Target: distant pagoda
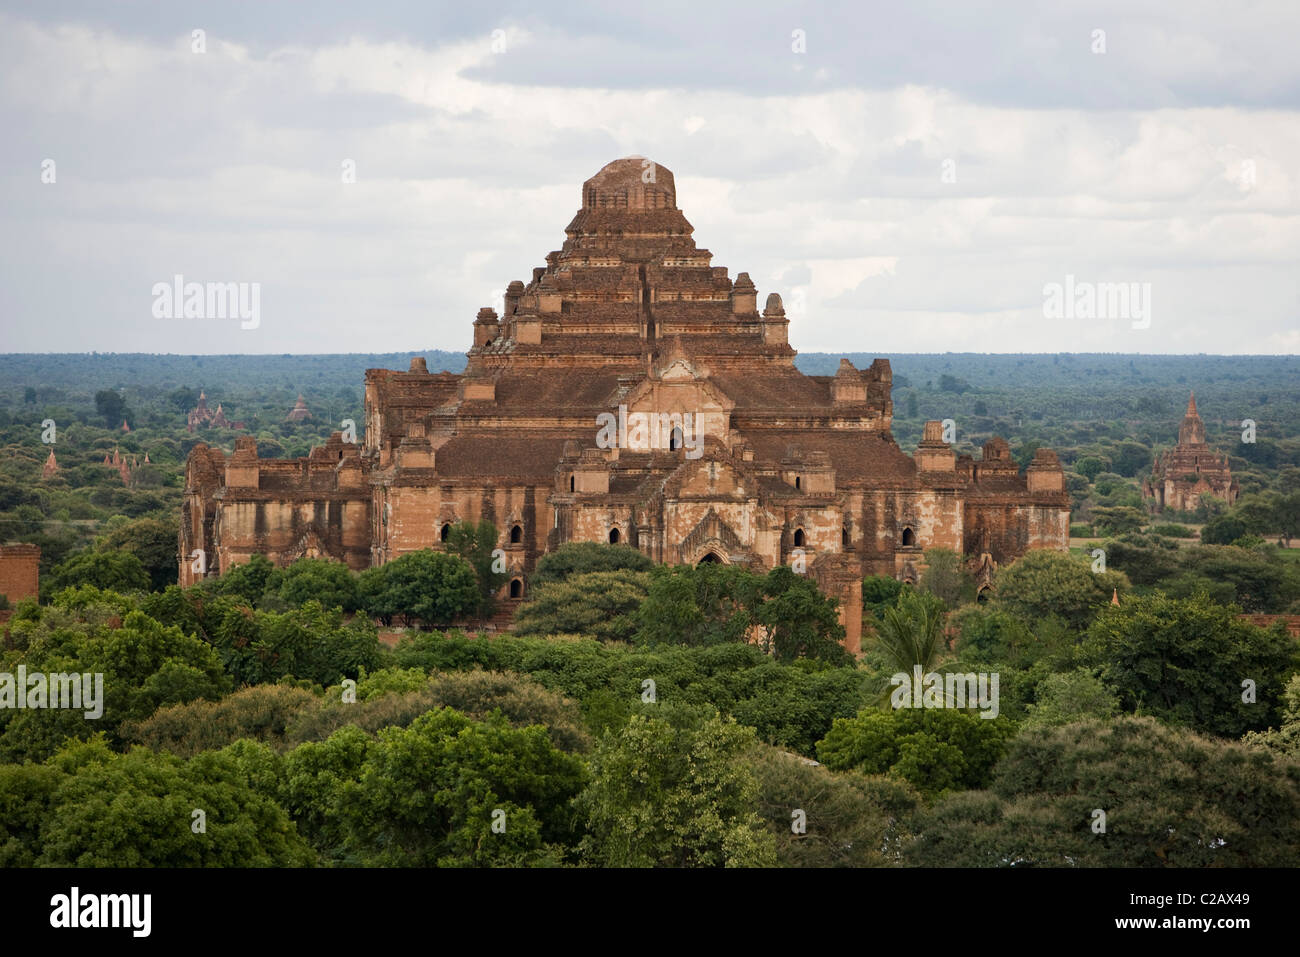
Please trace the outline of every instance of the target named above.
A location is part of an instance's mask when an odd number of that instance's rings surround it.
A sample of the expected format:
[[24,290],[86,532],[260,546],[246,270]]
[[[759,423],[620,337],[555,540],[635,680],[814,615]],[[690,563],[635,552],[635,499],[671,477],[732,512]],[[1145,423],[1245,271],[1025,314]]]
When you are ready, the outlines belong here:
[[311,419],[312,415],[306,405],[303,394],[299,394],[294,407],[288,414],[285,421],[290,422],[300,422]]
[[240,430],[245,428],[245,423],[241,421],[230,421],[225,414],[221,402],[214,411],[208,408],[206,401],[206,393],[201,391],[198,403],[195,408],[188,413],[187,420],[187,431],[194,432],[198,427],[224,428]]
[[1218,454],[1207,445],[1204,423],[1199,415],[1193,391],[1180,427],[1178,445],[1159,454],[1150,477],[1143,485],[1143,496],[1153,502],[1155,510],[1193,511],[1200,505],[1205,495],[1214,495],[1230,505],[1236,501],[1239,491],[1238,483],[1231,474],[1227,456]]

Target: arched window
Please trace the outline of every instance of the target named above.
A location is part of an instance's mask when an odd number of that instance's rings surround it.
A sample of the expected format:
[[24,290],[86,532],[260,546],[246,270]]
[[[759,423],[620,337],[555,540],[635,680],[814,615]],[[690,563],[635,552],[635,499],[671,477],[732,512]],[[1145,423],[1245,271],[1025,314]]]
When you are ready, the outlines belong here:
[[906,547],[915,546],[915,533],[911,527],[905,527],[902,536],[902,545]]
[[510,581],[509,588],[509,597],[513,599],[522,597],[523,583],[521,579],[515,578]]
[[620,530],[616,527],[610,529],[608,538],[610,544],[617,544],[620,540]]
[[511,527],[510,534],[510,544],[518,544],[522,542],[522,527],[518,524],[516,524]]
[[801,477],[796,475],[795,480],[795,486],[796,490],[801,490]]
[[441,528],[440,533],[440,541],[444,542],[444,543],[448,541],[451,528],[451,524],[444,523]]
[[677,450],[683,447],[684,442],[682,429],[675,426],[672,430],[670,437],[669,446],[669,450]]
[[805,543],[805,535],[803,529],[800,528],[795,530],[793,538],[794,547],[802,547]]
[[850,545],[850,531],[848,526],[843,526],[842,529],[841,539],[842,547],[847,549]]
[[575,477],[572,475],[570,475],[569,480],[569,491],[571,492],[575,491]]

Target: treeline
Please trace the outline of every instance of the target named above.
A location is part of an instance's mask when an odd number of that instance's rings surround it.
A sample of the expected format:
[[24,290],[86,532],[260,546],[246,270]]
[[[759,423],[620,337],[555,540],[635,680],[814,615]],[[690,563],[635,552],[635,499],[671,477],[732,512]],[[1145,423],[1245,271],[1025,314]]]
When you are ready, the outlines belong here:
[[[647,569],[631,548],[566,545],[543,562],[518,619],[524,634],[477,637],[416,627],[388,650],[368,617],[344,612],[360,577],[310,561],[300,571],[250,568],[192,588],[123,594],[82,584],[18,607],[0,670],[103,672],[106,701],[98,722],[70,710],[0,710],[0,861],[13,865],[644,866],[1227,866],[1300,864],[1300,684],[1297,645],[1281,627],[1258,629],[1202,591],[1179,598],[1066,554],[1036,551],[998,572],[994,599],[980,604],[958,557],[934,550],[919,588],[881,577],[864,582],[864,612],[873,632],[860,662],[824,653],[819,642],[780,644],[779,631],[835,641],[834,605],[789,569],[769,577],[715,566]],[[896,675],[997,674],[998,699],[942,708],[891,708]],[[438,552],[466,581],[475,577],[469,559]],[[1104,836],[1091,829],[1098,806],[1107,814]],[[204,810],[205,831],[193,831],[193,809]],[[467,604],[480,597],[477,580],[461,596]]]

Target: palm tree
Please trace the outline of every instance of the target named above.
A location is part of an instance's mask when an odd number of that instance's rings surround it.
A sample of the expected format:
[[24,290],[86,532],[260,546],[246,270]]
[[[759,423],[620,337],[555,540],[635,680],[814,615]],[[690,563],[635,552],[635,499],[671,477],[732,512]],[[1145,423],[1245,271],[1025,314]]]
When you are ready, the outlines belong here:
[[[893,606],[885,609],[877,633],[877,647],[884,657],[886,667],[894,673],[904,673],[910,676],[918,665],[923,675],[933,671],[946,649],[944,634],[945,607],[943,601],[928,593],[918,592],[911,588],[903,588]],[[892,687],[886,683],[881,696],[887,701]]]

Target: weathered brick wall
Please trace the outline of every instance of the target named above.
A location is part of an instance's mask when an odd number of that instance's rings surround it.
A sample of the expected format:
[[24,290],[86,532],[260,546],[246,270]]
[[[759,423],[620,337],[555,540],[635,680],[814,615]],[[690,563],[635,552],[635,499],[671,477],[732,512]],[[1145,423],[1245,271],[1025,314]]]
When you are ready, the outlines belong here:
[[24,598],[37,596],[39,587],[39,564],[41,551],[38,545],[21,544],[17,545],[0,546],[0,593],[6,596],[12,604]]

